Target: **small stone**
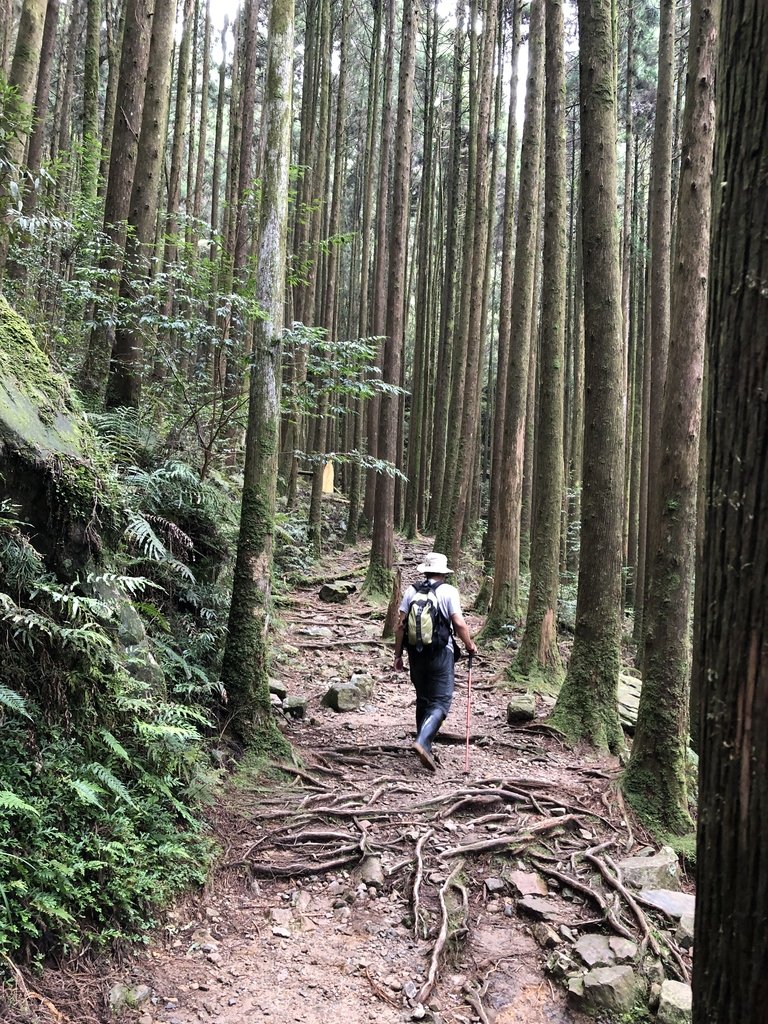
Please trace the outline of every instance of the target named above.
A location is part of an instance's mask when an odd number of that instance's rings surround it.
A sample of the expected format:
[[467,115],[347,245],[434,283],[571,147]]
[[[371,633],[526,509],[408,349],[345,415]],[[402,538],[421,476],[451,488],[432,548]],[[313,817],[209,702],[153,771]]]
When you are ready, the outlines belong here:
[[584,997],[584,975],[574,975],[568,978],[568,995],[578,1001],[581,1001]]
[[530,721],[535,718],[536,708],[534,695],[529,694],[523,694],[513,697],[508,703],[506,716],[508,724],[512,725]]
[[342,712],[358,710],[362,704],[363,696],[360,690],[355,686],[348,684],[333,684],[322,699],[323,706],[330,707],[333,711]]
[[538,943],[544,948],[553,948],[561,944],[562,941],[559,935],[555,932],[553,928],[543,922],[536,922],[531,927],[531,932]]
[[485,886],[489,894],[503,893],[506,889],[506,882],[501,878],[492,876],[485,879]]
[[544,879],[537,872],[527,872],[520,870],[511,871],[509,878],[513,886],[521,896],[534,895],[546,896],[548,892],[548,888]]
[[127,995],[129,990],[126,985],[118,983],[113,986],[110,990],[108,998],[110,1008],[114,1011],[122,1009],[127,1003]]
[[575,942],[576,938],[572,930],[568,926],[564,925],[559,925],[558,931],[561,937],[571,942]]
[[270,703],[271,707],[276,708],[282,708],[283,703],[280,697],[275,694],[270,693]]
[[670,847],[663,847],[658,854],[646,857],[632,857],[621,860],[618,865],[625,882],[640,889],[671,889],[680,890],[680,877],[677,853]]
[[550,811],[551,816],[555,817],[559,817],[566,816],[567,812],[566,808],[562,807],[553,807]]
[[[332,639],[334,635],[333,631],[331,628],[323,626],[307,626],[296,631],[302,635],[322,639]],[[294,653],[298,653],[297,649]]]
[[153,1024],[152,1017],[148,1014],[141,1014],[137,1020],[137,1024]]
[[694,914],[683,914],[680,919],[680,922],[675,934],[675,938],[678,944],[684,949],[692,949],[694,941]]
[[584,977],[584,991],[585,1001],[595,1008],[603,1008],[619,1013],[627,1013],[633,1009],[640,995],[640,982],[630,966],[612,966],[610,967],[598,967],[588,972]]
[[205,915],[206,919],[213,922],[217,922],[221,920],[221,916],[215,908],[211,907],[205,907]]
[[368,673],[353,673],[349,680],[349,684],[358,688],[366,700],[373,696],[375,684],[373,679]]
[[423,1004],[419,1003],[414,1008],[411,1014],[411,1019],[416,1020],[421,1020],[426,1017],[427,1011]]
[[284,684],[280,681],[276,679],[270,678],[269,681],[269,690],[270,694],[277,696],[281,701],[285,699],[287,695],[287,690]]
[[489,901],[486,906],[487,913],[498,913],[502,911],[503,905],[501,901],[497,899]]
[[285,698],[282,703],[283,711],[292,718],[299,719],[304,719],[306,715],[307,701],[306,697],[296,695],[292,695]]
[[291,938],[291,933],[290,929],[282,926],[278,926],[271,929],[273,935],[277,937],[286,938]]
[[363,861],[360,867],[360,873],[361,881],[369,887],[373,887],[377,891],[383,890],[385,883],[385,879],[382,866],[381,858],[376,856],[368,856]]
[[151,990],[149,986],[145,985],[138,985],[128,990],[126,994],[125,1000],[128,1006],[135,1008],[141,1006],[151,998]]
[[272,908],[269,913],[269,918],[272,923],[276,925],[287,927],[291,924],[293,918],[291,910],[287,908],[280,907],[278,908]]
[[677,891],[665,889],[646,889],[640,892],[641,899],[672,918],[680,919],[684,915],[693,915],[695,910],[695,896]]
[[394,975],[388,975],[383,982],[385,986],[393,991],[401,991],[403,987],[402,982]]
[[692,1017],[692,991],[691,986],[677,981],[666,980],[662,983],[657,1018],[658,1024],[690,1024]]
[[404,984],[403,989],[404,995],[410,1000],[414,1000],[418,992],[418,987],[414,982],[409,980]]

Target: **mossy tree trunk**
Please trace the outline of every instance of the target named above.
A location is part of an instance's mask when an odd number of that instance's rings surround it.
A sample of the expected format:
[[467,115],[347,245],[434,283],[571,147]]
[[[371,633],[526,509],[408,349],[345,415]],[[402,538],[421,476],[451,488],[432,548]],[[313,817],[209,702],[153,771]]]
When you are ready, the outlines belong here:
[[560,558],[560,528],[563,488],[564,361],[566,300],[566,180],[564,29],[562,0],[546,0],[546,57],[544,237],[539,405],[536,472],[540,481],[532,529],[531,578],[525,631],[514,667],[523,674],[540,673],[558,678],[561,672],[561,661],[557,644],[557,606]]
[[273,536],[278,464],[280,373],[288,212],[288,184],[293,66],[294,0],[272,0],[269,22],[269,49],[265,89],[266,127],[259,243],[256,276],[256,298],[266,315],[254,323],[254,346],[251,374],[241,519],[226,648],[221,676],[229,698],[229,729],[243,741],[282,751],[286,745],[272,721],[268,685],[268,628],[271,594]]
[[677,211],[677,240],[672,296],[670,347],[661,440],[663,449],[656,506],[655,549],[650,563],[651,575],[645,608],[644,674],[635,738],[623,785],[629,799],[645,819],[664,829],[683,834],[693,826],[688,811],[686,776],[690,658],[689,633],[697,511],[698,456],[706,317],[710,222],[712,157],[714,134],[714,84],[719,0],[692,1],[689,45],[688,80],[682,138],[682,160]]
[[709,453],[701,612],[696,630],[701,698],[698,855],[693,998],[693,1024],[762,1024],[768,1003],[768,529],[768,358],[768,291],[764,285],[768,260],[768,197],[766,173],[766,126],[768,115],[768,8],[762,0],[730,0],[722,5],[720,58],[717,73],[718,106],[713,199],[713,235],[708,326],[710,400],[708,412]]
[[99,76],[101,17],[102,11],[101,0],[87,0],[86,33],[83,74],[83,152],[80,179],[81,194],[86,202],[94,202],[97,193],[100,150],[99,125]]
[[[17,114],[28,114],[34,99],[40,59],[47,5],[46,0],[23,0],[11,69],[8,78],[8,84],[17,90],[13,102],[17,109]],[[8,158],[10,163],[19,166],[23,161],[29,130],[29,126],[8,140]]]
[[621,572],[624,448],[622,325],[616,174],[616,96],[613,77],[615,43],[610,0],[584,0],[579,4],[582,218],[585,324],[585,420],[581,547],[574,645],[568,672],[553,713],[552,722],[574,739],[582,739],[597,747],[617,751],[624,744],[617,707],[621,630]]
[[527,398],[534,281],[538,231],[538,215],[544,68],[544,0],[535,0],[531,5],[531,21],[529,39],[529,59],[521,158],[520,190],[511,309],[509,366],[507,371],[506,410],[501,454],[494,462],[493,472],[499,474],[499,516],[497,521],[492,606],[484,628],[487,635],[497,633],[502,627],[518,618],[520,613],[519,592],[520,526]]

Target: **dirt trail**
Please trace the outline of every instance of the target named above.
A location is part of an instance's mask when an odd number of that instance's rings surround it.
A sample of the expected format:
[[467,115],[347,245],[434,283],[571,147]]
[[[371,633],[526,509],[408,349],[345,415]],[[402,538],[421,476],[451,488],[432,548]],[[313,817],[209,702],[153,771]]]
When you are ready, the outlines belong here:
[[[564,992],[545,972],[547,934],[520,907],[520,888],[554,894],[557,908],[548,941],[561,942],[554,929],[600,929],[604,915],[589,898],[546,879],[547,866],[569,871],[570,855],[610,840],[621,852],[633,843],[615,798],[616,760],[576,754],[541,727],[511,729],[504,720],[509,693],[496,683],[509,654],[483,655],[475,665],[469,774],[464,773],[464,744],[441,743],[439,773],[428,774],[411,752],[415,700],[408,676],[391,672],[392,644],[380,644],[381,619],[357,593],[341,606],[321,603],[316,585],[295,591],[280,613],[275,672],[290,693],[309,699],[304,720],[287,719],[285,728],[305,773],[269,787],[228,789],[211,816],[224,855],[206,890],[174,908],[146,951],[130,953],[101,980],[101,996],[85,1000],[93,1012],[66,1020],[114,1021],[105,1005],[110,985],[147,986],[152,996],[122,1018],[145,1024],[196,1024],[200,1021],[326,1024],[426,1020],[441,1024],[483,1021],[499,1024],[564,1024],[584,1019],[568,1008]],[[347,682],[352,673],[366,673],[373,681],[374,691],[359,710],[339,714],[320,705],[331,679]],[[461,740],[466,709],[466,663],[458,665],[455,700],[443,733]],[[362,553],[349,551],[328,564],[328,578],[362,579]],[[362,857],[378,856],[385,877],[365,886],[358,875]],[[416,576],[417,552],[404,551],[404,582]],[[446,921],[452,935],[436,961],[434,948]],[[493,844],[498,848],[447,855],[451,848]],[[418,923],[415,927],[414,876],[420,873]],[[473,633],[481,623],[467,613]],[[547,711],[546,701],[538,700],[539,716]],[[317,873],[318,863],[337,864]],[[431,986],[430,966],[439,968]],[[539,857],[535,876],[531,854]]]

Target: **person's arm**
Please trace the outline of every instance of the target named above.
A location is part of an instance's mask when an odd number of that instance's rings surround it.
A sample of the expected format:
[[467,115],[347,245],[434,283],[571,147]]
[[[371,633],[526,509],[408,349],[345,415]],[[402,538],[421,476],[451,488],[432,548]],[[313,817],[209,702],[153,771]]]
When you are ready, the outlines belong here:
[[451,619],[455,635],[460,639],[466,648],[469,654],[476,654],[478,649],[472,638],[465,620],[461,612],[457,612],[452,615]]
[[406,612],[400,611],[398,615],[398,620],[395,629],[395,639],[394,668],[399,671],[404,670],[403,655],[403,649],[405,632],[406,616]]

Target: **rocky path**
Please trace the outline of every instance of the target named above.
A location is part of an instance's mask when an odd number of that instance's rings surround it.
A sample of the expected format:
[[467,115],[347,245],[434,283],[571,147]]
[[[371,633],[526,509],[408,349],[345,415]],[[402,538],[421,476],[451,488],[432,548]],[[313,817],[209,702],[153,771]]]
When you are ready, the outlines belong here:
[[[510,726],[505,719],[510,696],[500,679],[508,654],[485,655],[475,664],[469,770],[465,772],[466,661],[458,665],[456,695],[439,750],[441,771],[429,775],[410,752],[415,697],[407,675],[391,673],[391,644],[380,643],[381,617],[355,592],[339,605],[322,603],[317,584],[295,592],[281,612],[275,672],[285,691],[285,729],[297,753],[297,762],[271,781],[261,773],[229,787],[211,816],[224,853],[207,890],[175,908],[148,950],[123,962],[108,983],[113,1007],[140,1024],[196,1024],[200,1021],[326,1024],[424,1020],[444,1024],[478,1021],[502,1024],[560,1024],[585,1020],[576,1009],[586,984],[596,1004],[616,1011],[642,998],[661,955],[669,977],[685,978],[688,960],[679,948],[655,952],[645,913],[624,886],[614,859],[653,851],[633,832],[615,788],[616,760],[571,751],[539,722]],[[329,577],[361,584],[361,554],[352,552],[328,565]],[[408,581],[421,552],[404,551],[404,581]],[[321,703],[331,687],[342,685],[332,702],[353,710],[337,711]],[[655,874],[640,882],[665,889]],[[539,697],[536,712],[543,718],[548,705]],[[662,855],[662,872],[677,872]],[[672,890],[680,881],[661,875]],[[110,1020],[106,1011],[89,1019]]]

